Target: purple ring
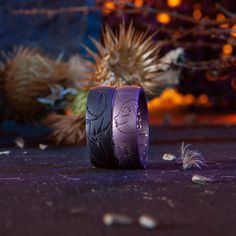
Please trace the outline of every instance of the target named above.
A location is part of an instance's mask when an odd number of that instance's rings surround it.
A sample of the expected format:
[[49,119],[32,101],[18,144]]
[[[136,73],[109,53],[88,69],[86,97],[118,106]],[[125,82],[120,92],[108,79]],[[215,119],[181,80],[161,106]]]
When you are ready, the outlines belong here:
[[118,168],[144,168],[146,165],[148,156],[149,140],[149,121],[147,103],[145,95],[143,88],[136,86],[129,86],[116,89],[113,102],[112,123],[112,131],[113,149],[113,153],[118,162]]

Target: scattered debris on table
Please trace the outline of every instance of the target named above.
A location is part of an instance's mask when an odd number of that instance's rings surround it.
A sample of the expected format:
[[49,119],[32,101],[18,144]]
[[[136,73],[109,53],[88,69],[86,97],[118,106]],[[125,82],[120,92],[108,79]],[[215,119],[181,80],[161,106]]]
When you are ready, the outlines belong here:
[[6,150],[8,151],[0,151],[0,155],[9,155],[10,153],[10,151]]
[[48,147],[48,145],[40,143],[39,145],[39,149],[42,150],[46,150]]
[[211,183],[214,181],[212,180],[214,179],[203,176],[199,175],[193,175],[192,177],[192,181],[195,183],[202,184]]
[[225,178],[234,179],[236,177],[234,176],[221,176],[221,178]]
[[73,215],[81,214],[85,212],[85,209],[83,208],[74,207],[76,208],[72,208],[69,210],[70,214],[75,214]]
[[25,147],[25,143],[23,138],[21,137],[19,137],[15,139],[15,142],[16,146],[23,149]]
[[203,192],[199,193],[199,195],[212,195],[216,192],[209,190],[207,190],[207,189]]
[[78,181],[82,179],[79,177],[73,177],[60,173],[56,172],[57,175],[62,177],[63,178],[67,180]]
[[0,182],[2,180],[6,181],[13,180],[24,180],[20,177],[3,177],[5,178],[0,178]]
[[183,165],[182,166],[184,170],[189,169],[193,167],[197,167],[197,168],[201,169],[201,166],[206,165],[205,163],[205,159],[202,155],[201,153],[200,153],[196,150],[191,150],[188,148],[192,145],[190,144],[186,144],[185,146],[183,141],[180,150],[180,155],[179,159]]
[[172,200],[166,197],[162,197],[161,200],[166,201],[169,206],[173,208],[175,207],[175,205]]
[[162,158],[163,160],[168,161],[172,161],[176,160],[176,156],[169,153],[165,153]]
[[153,200],[152,196],[143,196],[143,199],[146,200]]
[[127,226],[132,224],[133,222],[132,218],[129,217],[125,215],[113,213],[106,213],[103,217],[103,223],[107,226]]
[[138,220],[138,221],[141,227],[142,226],[143,228],[150,229],[155,229],[158,225],[158,223],[152,216],[148,215],[141,215]]
[[50,207],[52,207],[53,206],[53,202],[49,201],[46,201],[45,204]]

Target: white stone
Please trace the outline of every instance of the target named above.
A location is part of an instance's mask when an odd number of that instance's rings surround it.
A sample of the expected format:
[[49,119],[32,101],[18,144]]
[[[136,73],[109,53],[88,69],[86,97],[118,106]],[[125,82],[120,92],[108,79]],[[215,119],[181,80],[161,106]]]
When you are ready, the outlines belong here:
[[21,137],[17,137],[15,141],[16,146],[23,149],[25,147],[25,143],[23,138]]
[[113,213],[106,213],[103,217],[103,223],[107,226],[126,226],[131,225],[133,221],[132,218],[129,217],[124,215]]
[[140,225],[144,228],[151,229],[155,229],[158,225],[157,221],[152,217],[148,215],[141,215],[138,220]]
[[164,160],[168,161],[172,161],[176,160],[176,156],[173,155],[168,153],[165,153],[162,158]]
[[44,144],[39,144],[39,148],[40,150],[44,150],[48,148],[48,145]]
[[208,183],[210,183],[214,181],[210,178],[203,176],[199,175],[195,175],[193,176],[192,177],[192,181],[195,183],[203,184]]
[[2,151],[1,150],[0,155],[9,155],[10,153],[10,151]]

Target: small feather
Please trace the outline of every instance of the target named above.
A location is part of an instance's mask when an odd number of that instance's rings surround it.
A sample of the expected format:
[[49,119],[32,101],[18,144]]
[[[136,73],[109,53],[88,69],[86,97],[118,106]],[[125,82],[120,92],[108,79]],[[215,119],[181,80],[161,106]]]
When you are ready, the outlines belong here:
[[200,153],[196,150],[190,150],[189,147],[191,146],[190,144],[184,145],[184,143],[183,141],[180,150],[180,155],[179,160],[182,162],[183,166],[182,166],[184,170],[194,167],[201,169],[201,166],[206,165],[205,162],[205,160],[201,153]]

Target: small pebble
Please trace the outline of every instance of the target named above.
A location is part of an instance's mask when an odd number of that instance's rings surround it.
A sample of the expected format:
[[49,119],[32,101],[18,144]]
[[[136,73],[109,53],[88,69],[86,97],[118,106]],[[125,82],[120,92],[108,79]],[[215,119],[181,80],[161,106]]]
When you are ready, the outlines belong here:
[[133,222],[132,218],[129,217],[124,215],[112,213],[106,213],[103,217],[103,223],[107,226],[127,226],[132,224]]
[[165,153],[162,158],[164,160],[168,161],[172,161],[176,160],[176,156],[173,155],[168,153]]
[[39,144],[39,149],[42,150],[46,150],[48,147],[48,145],[44,144]]
[[211,194],[209,195],[214,194],[214,191],[209,190],[205,190],[204,193],[205,194]]
[[10,153],[10,151],[2,151],[1,150],[0,155],[9,155]]
[[192,181],[195,183],[201,184],[210,183],[214,181],[210,178],[203,176],[199,175],[195,175],[193,176],[192,177]]
[[154,199],[150,196],[143,196],[143,199],[146,200],[152,200]]
[[46,205],[50,207],[53,206],[53,202],[49,201],[46,201]]
[[25,145],[24,139],[21,137],[17,137],[19,138],[16,138],[15,142],[16,146],[23,149]]
[[138,220],[139,224],[144,228],[149,229],[155,229],[158,225],[157,221],[152,217],[148,215],[141,215]]
[[86,211],[82,208],[71,208],[69,212],[72,214],[80,214],[85,212]]

